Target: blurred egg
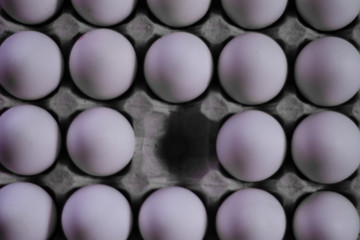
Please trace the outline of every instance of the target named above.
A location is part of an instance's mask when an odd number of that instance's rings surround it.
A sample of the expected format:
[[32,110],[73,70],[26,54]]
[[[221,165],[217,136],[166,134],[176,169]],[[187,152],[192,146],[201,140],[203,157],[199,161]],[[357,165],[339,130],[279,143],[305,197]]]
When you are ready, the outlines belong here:
[[96,184],[83,187],[74,192],[66,202],[63,210],[61,219],[62,223],[62,227],[66,237],[69,240],[126,240],[131,232],[132,224],[132,213],[130,205],[126,198],[117,190],[115,188],[100,184]]
[[146,240],[203,240],[207,226],[207,217],[206,210],[201,200],[191,191],[181,187],[165,187],[154,192],[147,198],[141,207],[139,215],[139,226],[142,237]]
[[31,25],[43,23],[48,20],[56,14],[59,10],[64,0],[45,0],[47,1],[41,0],[0,0],[0,5],[3,10],[11,17],[16,20],[22,23]]
[[295,81],[300,93],[311,102],[317,105],[324,106],[335,106],[344,103],[354,96],[358,91],[360,87],[360,55],[357,49],[347,41],[337,37],[324,37],[311,42],[303,48],[296,59],[295,68]]
[[69,65],[71,76],[76,86],[86,95],[92,98],[100,100],[107,100],[115,98],[121,95],[129,89],[132,84],[136,74],[136,68],[137,62],[135,50],[131,44],[124,36],[117,32],[109,29],[96,29],[85,34],[78,39],[72,49],[70,54]]
[[340,240],[338,239],[354,240],[358,239],[359,231],[359,217],[356,209],[348,199],[338,193],[327,191],[323,191],[321,192],[313,193],[302,201],[295,212],[293,220],[293,229],[296,240],[324,239],[329,240]]
[[218,134],[216,142],[216,150],[218,158],[222,166],[234,177],[240,180],[252,182],[263,180],[273,175],[280,167],[285,157],[286,149],[286,137],[284,131],[279,123],[270,114],[256,110],[249,110],[234,115],[227,120],[222,126]]
[[297,9],[301,16],[305,21],[313,27],[319,30],[326,31],[332,31],[340,29],[344,27],[350,23],[358,16],[360,9],[360,0],[295,0],[296,5]]
[[124,168],[132,159],[135,149],[135,135],[132,127],[127,119],[121,114],[113,109],[102,107],[96,107],[84,111],[77,116],[72,122],[67,133],[67,148],[70,156],[75,165],[88,174],[95,176],[106,176],[114,174]]
[[201,95],[207,88],[211,80],[213,68],[212,56],[208,47],[201,39],[192,34],[184,32],[175,32],[162,37],[153,43],[146,55],[145,59],[144,68],[146,80],[152,91],[158,96],[164,100],[173,103],[182,103],[190,101]]
[[24,175],[33,175],[41,173],[50,167],[55,161],[59,153],[61,141],[60,140],[60,129],[55,119],[46,111],[39,107],[31,105],[21,105],[10,108],[0,116],[0,163],[9,170],[17,174]]
[[72,3],[77,13],[87,21],[95,25],[102,26],[109,26],[117,24],[121,22],[125,19],[131,14],[135,7],[137,0],[100,0],[102,1],[96,0],[71,0]]
[[174,27],[185,27],[191,25],[195,23],[205,16],[210,6],[211,0],[195,0],[197,1],[189,0],[183,0],[179,1],[169,0],[147,0],[147,4],[151,11],[159,20],[167,25]]
[[287,59],[281,47],[272,39],[264,34],[256,33],[245,33],[233,39],[225,46],[220,55],[218,65],[218,71],[220,83],[223,88],[228,95],[235,100],[243,104],[254,105],[265,103],[273,98],[280,92],[284,85],[287,77]]
[[5,186],[0,189],[0,240],[48,240],[56,228],[57,214],[56,205],[50,195],[40,187],[34,184],[26,182],[15,182],[17,183],[12,183]]
[[321,183],[328,184],[339,182],[345,179],[355,172],[359,165],[360,161],[360,131],[353,121],[344,115],[333,111],[325,111],[313,114],[304,119],[296,128],[292,138],[292,156],[295,164],[304,175],[313,181]]
[[36,100],[45,97],[57,88],[61,80],[63,72],[63,60],[61,51],[55,42],[45,34],[34,31],[21,31],[10,36],[3,42],[0,48],[0,85],[11,94],[18,98],[25,100]]
[[286,216],[283,208],[277,199],[269,193],[260,189],[251,188],[239,190],[227,197],[218,210],[216,217],[216,227],[220,240],[235,240],[239,239],[244,240],[253,240],[257,239],[278,240],[283,239],[286,228]]
[[288,0],[278,0],[274,1],[262,0],[221,0],[222,5],[226,14],[227,14],[229,18],[241,27],[248,29],[259,29],[267,27],[275,22],[281,17],[285,10]]

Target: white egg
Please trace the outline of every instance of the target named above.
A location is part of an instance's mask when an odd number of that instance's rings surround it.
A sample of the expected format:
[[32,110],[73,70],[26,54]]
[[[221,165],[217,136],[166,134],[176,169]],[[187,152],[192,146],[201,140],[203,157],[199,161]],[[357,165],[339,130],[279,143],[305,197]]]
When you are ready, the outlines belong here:
[[179,1],[169,0],[147,0],[147,4],[151,11],[159,20],[167,25],[174,27],[184,27],[189,26],[195,23],[205,16],[210,6],[211,0],[195,0],[197,1],[189,0],[183,0]]
[[0,0],[0,5],[3,10],[9,15],[16,20],[22,23],[26,24],[30,24],[30,25],[43,23],[48,20],[56,14],[59,10],[64,0],[45,0],[47,1],[39,0]]
[[12,183],[5,186],[0,189],[0,240],[45,240],[49,239],[55,229],[57,218],[57,212],[55,204],[50,195],[40,187],[34,184],[25,182],[15,182],[17,183]]
[[219,131],[216,142],[216,150],[218,158],[222,166],[234,177],[240,180],[252,182],[264,180],[274,174],[280,167],[285,157],[286,149],[286,137],[284,131],[279,123],[270,114],[256,110],[249,110],[234,115],[225,122]]
[[126,198],[117,190],[115,188],[100,184],[96,184],[83,187],[74,192],[66,202],[63,210],[61,219],[62,223],[62,227],[66,237],[69,240],[105,240],[109,239],[124,240],[128,239],[132,226],[132,213],[130,205]]
[[320,239],[333,240],[345,239],[348,240],[358,240],[360,220],[356,209],[348,199],[338,193],[326,191],[314,193],[304,199],[296,209],[293,220],[293,229],[295,237],[298,240]]
[[146,240],[202,240],[205,234],[207,225],[207,217],[206,210],[201,200],[191,191],[181,187],[165,187],[154,192],[147,198],[141,207],[139,215],[139,226],[142,237]]
[[61,51],[55,42],[49,37],[42,33],[34,31],[21,31],[10,36],[3,42],[0,48],[0,85],[11,94],[18,98],[25,100],[36,100],[45,97],[56,89],[60,82],[63,74],[63,60]]
[[85,34],[78,39],[72,49],[70,54],[69,65],[71,76],[75,84],[83,93],[92,98],[100,100],[107,100],[115,98],[121,95],[127,91],[133,83],[136,73],[137,60],[135,51],[132,45],[124,36],[117,32],[109,29],[96,29]]
[[249,29],[259,29],[264,28],[269,26],[275,22],[281,17],[284,12],[287,5],[288,0],[278,0],[274,1],[262,0],[221,0],[221,2],[225,12],[231,20],[241,27]]
[[335,106],[344,103],[354,96],[358,91],[360,87],[360,55],[357,49],[350,43],[338,37],[324,37],[311,42],[303,48],[296,59],[295,68],[295,82],[301,94],[311,102],[317,105],[324,106]]
[[286,228],[286,216],[283,208],[277,199],[269,193],[260,189],[251,188],[239,190],[227,197],[218,210],[216,218],[216,227],[220,240],[235,240],[239,239],[244,240],[264,239],[271,240],[278,240],[283,239]]
[[60,138],[60,129],[55,119],[46,111],[39,107],[31,105],[18,105],[20,106],[13,107],[4,112],[0,117],[0,163],[9,170],[17,174],[24,175],[33,175],[41,173],[50,167],[55,161],[59,153],[61,141]]
[[339,182],[345,179],[355,172],[359,165],[360,161],[360,132],[358,128],[352,120],[342,114],[331,111],[325,111],[313,114],[304,119],[296,128],[292,138],[292,156],[295,164],[304,175],[310,179],[316,182],[328,184]]
[[273,98],[280,92],[284,85],[287,77],[287,59],[281,47],[272,39],[264,34],[256,33],[245,33],[233,39],[225,46],[220,55],[218,65],[218,71],[220,83],[223,88],[228,95],[235,100],[243,104],[254,105],[265,103]]
[[70,156],[75,165],[88,174],[95,176],[106,176],[114,174],[124,168],[132,159],[135,149],[135,135],[132,127],[127,119],[121,114],[113,109],[102,107],[96,107],[84,111],[77,116],[70,125],[67,135],[67,148]]
[[162,37],[153,43],[146,55],[145,59],[144,68],[146,80],[152,91],[158,96],[164,100],[173,103],[182,103],[190,101],[200,96],[207,88],[211,80],[213,68],[212,56],[208,47],[201,39],[192,34],[184,32],[175,32]]
[[121,22],[127,18],[133,11],[136,5],[137,0],[100,0],[102,1],[96,0],[71,0],[72,3],[77,13],[87,21],[95,25],[102,26],[109,26],[117,24]]
[[331,31],[338,30],[346,26],[354,20],[358,16],[360,9],[360,0],[315,0],[295,0],[296,5],[299,13],[304,20],[313,27],[319,30],[326,31]]

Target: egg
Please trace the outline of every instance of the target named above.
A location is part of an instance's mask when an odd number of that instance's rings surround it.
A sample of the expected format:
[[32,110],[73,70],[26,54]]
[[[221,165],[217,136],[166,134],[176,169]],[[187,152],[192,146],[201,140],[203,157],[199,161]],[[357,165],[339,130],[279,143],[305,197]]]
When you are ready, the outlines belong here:
[[135,50],[129,41],[122,35],[114,30],[106,29],[96,29],[85,34],[78,39],[71,50],[69,61],[69,67],[72,79],[77,87],[86,95],[97,100],[108,100],[118,97],[127,91],[133,83],[136,73],[137,60]]
[[107,239],[126,240],[131,232],[132,224],[132,211],[129,203],[122,193],[112,187],[101,184],[96,184],[83,187],[74,192],[66,202],[63,209],[61,219],[62,227],[66,237],[69,240],[102,240]]
[[219,161],[226,171],[236,178],[243,181],[254,182],[263,180],[273,175],[280,167],[285,157],[286,149],[286,137],[284,131],[279,123],[270,114],[256,110],[248,110],[232,116],[222,125],[218,133],[216,141],[216,151]]
[[248,29],[259,29],[264,28],[269,26],[275,22],[281,17],[284,12],[287,5],[288,0],[279,0],[275,1],[261,0],[221,0],[222,6],[227,16],[239,26]]
[[146,81],[151,89],[157,96],[166,101],[172,103],[183,103],[193,100],[201,95],[207,88],[211,80],[213,68],[212,56],[208,47],[201,39],[192,34],[184,32],[176,32],[163,36],[152,44],[146,55],[144,65],[144,70]]
[[19,105],[6,110],[0,117],[0,163],[6,168],[12,172],[22,175],[33,175],[38,174],[44,171],[54,164],[59,152],[61,143],[60,129],[55,119],[45,110],[39,107],[31,105]]
[[333,31],[338,30],[346,26],[352,22],[358,15],[360,10],[360,1],[356,0],[341,0],[343,1],[335,0],[295,0],[296,6],[299,13],[302,18],[309,24],[316,29],[323,31]]
[[56,89],[60,82],[63,74],[63,59],[61,51],[55,42],[49,37],[42,33],[34,31],[20,31],[7,38],[2,44],[0,48],[0,85],[8,92],[19,99],[28,100],[36,100],[44,97],[48,95]]
[[54,16],[59,10],[64,0],[45,0],[47,1],[39,0],[0,0],[0,5],[3,10],[10,16],[14,19],[22,23],[31,25],[40,24],[45,22]]
[[136,5],[137,0],[104,0],[100,1],[96,0],[71,0],[72,4],[79,15],[87,21],[95,25],[100,26],[109,26],[117,24],[121,22],[127,18],[133,11]]
[[57,211],[54,201],[48,193],[40,187],[32,183],[24,182],[15,182],[17,183],[12,183],[5,186],[0,189],[0,239],[5,240],[45,240],[49,239],[55,230],[57,219]]
[[147,0],[147,4],[150,10],[155,16],[159,20],[167,25],[174,27],[184,27],[189,26],[197,22],[204,17],[208,10],[211,4],[211,0],[195,0],[197,1],[189,0],[174,1],[172,0]]
[[356,209],[350,201],[342,195],[338,193],[327,191],[320,191],[312,194],[304,199],[296,209],[293,219],[293,229],[295,237],[298,240],[318,239],[335,240],[341,239],[352,240],[358,239],[359,231],[359,217]]
[[245,33],[233,39],[226,44],[220,55],[218,65],[218,73],[221,86],[229,96],[239,103],[250,105],[256,105],[264,103],[272,99],[279,94],[285,83],[287,76],[287,59],[281,47],[272,39],[264,34],[256,33]]
[[357,49],[350,43],[338,37],[324,37],[311,42],[303,48],[296,59],[295,68],[295,82],[297,87],[302,95],[311,102],[320,106],[336,106],[346,102],[354,96],[358,91],[360,87],[360,55]]
[[160,189],[152,193],[144,202],[141,207],[139,215],[139,226],[141,234],[144,240],[202,240],[205,234],[207,225],[207,217],[206,210],[201,200],[191,191],[181,187],[173,186]]
[[86,173],[95,176],[109,176],[123,169],[131,160],[134,154],[135,148],[135,135],[132,127],[127,119],[121,114],[113,109],[102,107],[95,107],[81,112],[72,122],[68,130],[66,142],[69,155],[76,166]]
[[360,131],[353,121],[344,115],[333,111],[325,111],[313,114],[304,119],[296,128],[293,134],[291,147],[292,157],[296,166],[304,175],[313,181],[326,184],[336,183],[345,179],[357,170],[360,162]]
[[286,228],[286,218],[284,210],[279,201],[272,195],[264,190],[252,188],[238,190],[231,194],[219,207],[216,217],[216,227],[220,240],[233,240],[237,239],[246,240],[260,239],[275,240],[283,239]]

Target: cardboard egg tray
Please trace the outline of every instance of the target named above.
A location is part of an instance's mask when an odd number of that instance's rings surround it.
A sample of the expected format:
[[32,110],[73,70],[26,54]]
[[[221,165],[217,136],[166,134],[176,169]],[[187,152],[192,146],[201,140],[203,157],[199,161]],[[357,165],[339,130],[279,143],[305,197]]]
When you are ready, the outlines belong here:
[[[156,189],[167,186],[176,185],[183,186],[195,192],[202,200],[206,207],[208,215],[208,227],[205,239],[218,239],[215,228],[215,218],[218,207],[229,194],[239,189],[251,187],[261,188],[275,195],[283,205],[287,216],[287,228],[285,239],[293,239],[291,226],[293,213],[299,202],[310,193],[325,189],[342,193],[352,201],[360,213],[360,173],[356,172],[346,180],[336,184],[328,185],[315,183],[309,180],[297,170],[292,160],[289,148],[283,165],[275,175],[261,182],[249,183],[236,180],[221,167],[217,158],[215,148],[216,137],[219,129],[225,120],[233,114],[249,109],[256,109],[264,111],[275,117],[282,125],[286,133],[289,147],[292,133],[299,122],[310,113],[325,110],[310,103],[301,96],[294,84],[293,70],[296,57],[300,50],[310,41],[326,35],[338,36],[348,40],[359,50],[360,44],[360,24],[358,19],[342,30],[328,33],[320,32],[313,29],[300,18],[293,1],[289,1],[285,14],[272,26],[259,31],[271,37],[280,44],[287,56],[289,67],[287,82],[279,95],[269,102],[258,106],[246,106],[235,102],[221,89],[216,68],[219,55],[226,43],[234,37],[246,31],[238,27],[225,15],[219,0],[215,0],[204,18],[192,26],[180,29],[168,27],[157,20],[150,12],[145,1],[139,1],[133,14],[124,22],[111,28],[125,35],[132,43],[136,51],[138,60],[138,71],[133,87],[120,97],[109,101],[97,101],[86,96],[77,89],[71,79],[68,67],[69,53],[76,40],[83,34],[97,27],[86,22],[75,11],[70,1],[66,1],[58,14],[45,24],[34,26],[23,25],[10,18],[1,10],[0,15],[0,43],[15,32],[31,29],[45,33],[57,42],[63,53],[66,66],[64,76],[60,85],[50,96],[38,101],[21,101],[8,94],[4,89],[0,88],[0,113],[17,104],[28,103],[42,107],[52,113],[59,123],[62,133],[62,149],[59,157],[54,165],[44,173],[34,176],[26,177],[16,175],[0,166],[0,186],[17,181],[29,181],[44,187],[55,199],[59,215],[59,220],[53,239],[66,239],[61,229],[60,216],[66,200],[77,188],[94,183],[103,183],[119,189],[128,199],[132,207],[134,219],[133,229],[129,239],[141,239],[137,222],[137,218],[140,207],[147,196]],[[205,41],[212,53],[215,68],[211,83],[207,91],[195,100],[184,104],[170,104],[163,101],[151,92],[144,79],[143,68],[144,57],[151,44],[160,37],[174,31],[185,31],[195,34]],[[82,111],[96,106],[104,106],[112,108],[124,114],[133,125],[136,136],[136,152],[131,162],[124,170],[110,177],[92,177],[80,171],[72,162],[66,150],[65,142],[67,130],[74,117]],[[347,103],[330,109],[346,114],[359,125],[360,119],[360,99],[358,94]]]

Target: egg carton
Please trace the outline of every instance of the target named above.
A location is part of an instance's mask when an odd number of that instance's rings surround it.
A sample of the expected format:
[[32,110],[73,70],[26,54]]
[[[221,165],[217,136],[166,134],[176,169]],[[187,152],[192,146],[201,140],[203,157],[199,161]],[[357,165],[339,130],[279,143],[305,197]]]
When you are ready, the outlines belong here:
[[[66,66],[64,76],[60,85],[50,96],[37,101],[21,101],[8,94],[4,89],[0,88],[0,112],[19,104],[26,103],[37,105],[49,111],[57,119],[63,136],[61,152],[55,164],[45,172],[34,176],[18,176],[0,166],[0,186],[13,182],[26,181],[35,183],[45,188],[53,197],[60,214],[67,198],[77,189],[88,184],[99,183],[110,185],[120,190],[128,199],[131,205],[134,217],[134,225],[129,239],[141,239],[137,223],[137,218],[140,207],[146,197],[154,190],[162,187],[176,185],[183,186],[195,192],[204,202],[208,215],[208,227],[205,239],[218,239],[215,228],[215,218],[218,207],[227,196],[239,189],[251,187],[261,188],[275,195],[283,205],[287,216],[287,231],[284,239],[294,239],[291,227],[293,213],[299,202],[308,194],[325,189],[338,192],[345,195],[353,202],[360,214],[360,173],[356,172],[344,181],[336,184],[326,185],[312,182],[297,170],[292,160],[289,149],[282,167],[271,177],[263,181],[252,183],[236,180],[221,167],[217,158],[215,148],[216,137],[220,127],[230,115],[249,109],[256,109],[264,111],[272,115],[280,122],[286,133],[289,147],[292,133],[299,122],[309,114],[327,109],[318,107],[305,100],[295,87],[293,73],[294,62],[299,51],[310,41],[326,35],[339,36],[351,42],[358,50],[360,46],[360,24],[358,19],[339,31],[327,33],[317,31],[310,27],[299,17],[293,1],[289,1],[285,14],[273,25],[259,31],[269,36],[279,43],[285,52],[288,60],[289,72],[285,86],[278,96],[269,102],[258,106],[245,106],[234,101],[221,89],[217,75],[216,68],[209,87],[199,98],[184,104],[170,104],[163,101],[153,94],[145,82],[143,71],[144,56],[152,43],[161,36],[178,31],[184,31],[192,33],[203,39],[210,49],[216,66],[220,52],[229,40],[247,31],[235,25],[223,12],[220,1],[213,1],[209,11],[203,19],[190,27],[182,28],[171,28],[161,23],[150,13],[145,1],[139,1],[134,12],[126,21],[110,28],[125,35],[131,42],[136,50],[139,68],[133,86],[123,95],[111,101],[97,101],[86,96],[77,89],[71,79],[68,67],[69,53],[76,40],[83,34],[97,27],[88,23],[77,14],[69,1],[65,2],[59,13],[47,23],[37,26],[29,26],[21,24],[10,18],[1,10],[0,15],[0,43],[13,33],[24,30],[36,30],[46,34],[56,41],[62,50]],[[92,177],[79,170],[72,162],[66,150],[65,139],[68,127],[75,116],[84,110],[97,106],[104,106],[112,108],[124,114],[133,125],[136,136],[136,147],[135,154],[130,164],[120,172],[109,177]],[[343,113],[360,125],[360,100],[358,94],[349,101],[331,109]],[[53,239],[65,239],[59,219]]]

